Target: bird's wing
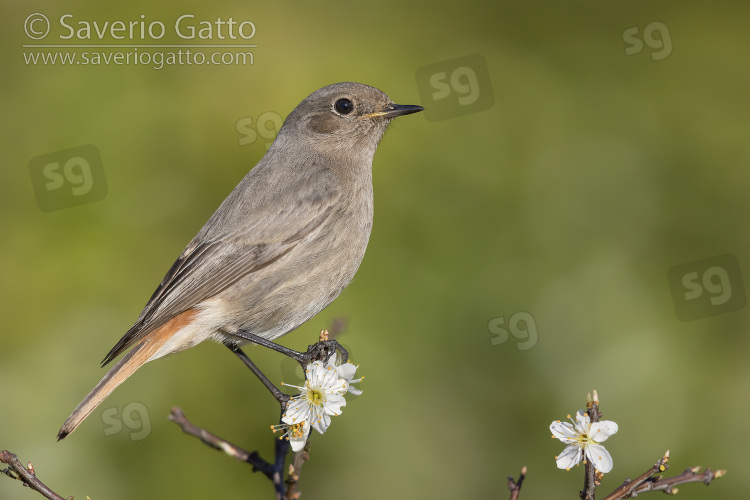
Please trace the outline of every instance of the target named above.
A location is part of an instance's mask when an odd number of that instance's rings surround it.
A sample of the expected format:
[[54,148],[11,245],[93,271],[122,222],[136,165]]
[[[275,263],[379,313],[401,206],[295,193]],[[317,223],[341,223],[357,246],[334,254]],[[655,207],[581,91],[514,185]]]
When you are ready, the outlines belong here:
[[[111,350],[101,363],[105,365],[149,333],[179,314],[216,295],[246,276],[267,266],[292,251],[299,241],[319,228],[329,216],[341,194],[331,179],[319,174],[317,179],[305,178],[296,186],[285,186],[285,193],[293,192],[294,196],[265,197],[266,201],[250,202],[247,210],[230,212],[222,205],[203,229],[190,243],[169,270],[141,313],[137,321]],[[231,223],[217,223],[211,227],[211,221],[229,217]]]

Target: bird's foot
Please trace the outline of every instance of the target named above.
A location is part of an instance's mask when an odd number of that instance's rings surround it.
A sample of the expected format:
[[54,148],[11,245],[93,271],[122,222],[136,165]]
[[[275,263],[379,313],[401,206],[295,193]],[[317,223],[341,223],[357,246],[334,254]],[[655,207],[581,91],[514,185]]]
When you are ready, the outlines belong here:
[[297,353],[296,359],[305,370],[309,364],[316,361],[321,361],[326,362],[334,355],[337,350],[340,352],[343,364],[348,361],[348,352],[335,340],[328,340],[326,339],[309,346],[307,352],[303,353]]

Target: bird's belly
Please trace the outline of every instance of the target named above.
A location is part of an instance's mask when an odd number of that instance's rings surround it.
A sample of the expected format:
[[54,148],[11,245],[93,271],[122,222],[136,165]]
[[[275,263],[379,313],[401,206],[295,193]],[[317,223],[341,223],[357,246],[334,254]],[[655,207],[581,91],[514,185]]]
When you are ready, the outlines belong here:
[[263,270],[249,275],[239,282],[238,286],[219,295],[226,304],[232,304],[227,311],[225,327],[221,329],[221,340],[238,330],[243,330],[271,340],[293,330],[328,306],[352,280],[363,258],[369,237],[371,225],[361,228],[327,228],[326,232],[302,242],[285,256]]

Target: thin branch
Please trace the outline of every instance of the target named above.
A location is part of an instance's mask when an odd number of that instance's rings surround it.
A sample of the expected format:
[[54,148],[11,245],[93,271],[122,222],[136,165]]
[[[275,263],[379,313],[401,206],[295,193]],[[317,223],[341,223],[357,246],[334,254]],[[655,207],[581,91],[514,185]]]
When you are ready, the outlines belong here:
[[[587,460],[584,455],[585,469],[584,488],[579,495],[582,500],[594,500],[595,496],[595,489],[599,484],[601,479],[601,475],[597,475],[595,467],[591,460]],[[587,395],[587,414],[589,415],[591,424],[599,421],[601,414],[599,410],[599,404],[597,392],[593,390],[594,394],[593,399],[590,395]]]
[[726,470],[722,470],[712,471],[709,467],[700,473],[700,467],[693,467],[685,470],[680,475],[665,479],[663,478],[656,478],[643,484],[635,493],[640,493],[646,491],[663,491],[669,494],[674,494],[678,492],[678,488],[673,487],[680,484],[684,484],[694,482],[702,482],[708,486],[714,479],[717,479],[726,474]]
[[[27,486],[36,491],[46,498],[52,500],[65,500],[65,498],[55,493],[37,478],[33,467],[30,461],[27,467],[24,467],[18,459],[16,455],[6,450],[0,451],[0,462],[5,463],[11,467],[2,470],[1,472],[12,478],[22,481],[23,485]],[[70,496],[67,500],[72,500]]]
[[251,464],[253,472],[260,471],[269,479],[273,480],[274,469],[273,465],[261,457],[257,451],[250,452],[219,437],[214,434],[191,423],[186,417],[182,409],[178,407],[173,407],[168,418],[179,426],[184,433],[199,438],[203,443],[228,455],[236,459]]
[[667,451],[664,456],[649,469],[633,481],[627,480],[613,492],[603,500],[617,500],[635,497],[641,493],[652,491],[662,491],[668,494],[674,494],[678,492],[677,485],[695,482],[702,482],[707,485],[726,474],[726,470],[711,471],[710,467],[701,472],[701,467],[695,467],[686,469],[680,474],[671,478],[653,477],[657,472],[663,472],[668,469],[669,451]]
[[522,484],[526,476],[527,471],[527,467],[523,466],[518,480],[515,482],[511,475],[508,478],[508,486],[511,492],[509,500],[517,500],[519,496]]
[[277,500],[285,499],[285,484],[283,478],[283,470],[287,455],[290,450],[289,442],[284,439],[275,439],[275,462],[271,463],[261,457],[257,451],[250,452],[236,445],[225,440],[206,430],[195,425],[189,421],[180,407],[173,407],[168,419],[179,425],[183,432],[198,438],[205,444],[215,449],[219,450],[236,459],[251,464],[253,472],[260,471],[274,483],[275,495]]
[[295,500],[299,498],[300,494],[297,489],[302,466],[310,458],[309,454],[310,442],[308,441],[303,449],[297,452],[293,455],[292,462],[289,466],[286,482],[286,500]]
[[283,474],[284,466],[286,462],[286,458],[291,448],[289,441],[280,437],[275,440],[275,460],[273,468],[274,472],[272,479],[274,486],[277,500],[282,500],[285,496],[285,484]]
[[646,482],[650,480],[655,473],[667,471],[668,466],[669,454],[669,450],[667,450],[662,458],[661,458],[645,472],[632,481],[628,479],[612,493],[603,500],[616,500],[626,498],[630,498],[640,492],[639,488],[643,486]]

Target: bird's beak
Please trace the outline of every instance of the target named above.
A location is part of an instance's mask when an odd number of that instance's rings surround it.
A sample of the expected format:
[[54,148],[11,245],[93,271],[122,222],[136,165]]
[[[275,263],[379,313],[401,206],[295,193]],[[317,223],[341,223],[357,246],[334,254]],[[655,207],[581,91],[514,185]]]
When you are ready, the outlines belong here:
[[404,105],[392,104],[387,106],[385,110],[362,116],[365,118],[369,118],[382,117],[391,118],[423,111],[423,107],[416,105]]

